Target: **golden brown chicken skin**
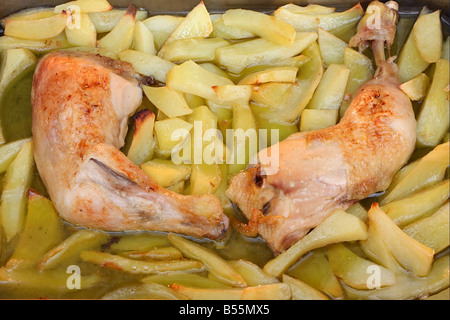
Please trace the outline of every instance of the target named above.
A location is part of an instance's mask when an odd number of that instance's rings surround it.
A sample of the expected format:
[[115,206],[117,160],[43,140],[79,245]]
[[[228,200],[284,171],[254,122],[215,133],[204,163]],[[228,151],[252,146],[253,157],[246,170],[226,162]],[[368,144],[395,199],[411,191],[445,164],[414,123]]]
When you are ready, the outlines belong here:
[[70,52],[54,52],[41,59],[35,72],[32,93],[32,129],[35,146],[35,160],[40,175],[57,210],[64,219],[75,225],[110,231],[139,230],[149,230],[177,232],[198,237],[219,238],[228,228],[228,218],[224,215],[219,199],[213,195],[185,196],[163,189],[148,177],[119,150],[123,145],[128,126],[128,119],[141,104],[142,92],[138,80],[139,76],[135,74],[129,64],[90,54]]
[[[342,119],[337,125],[321,130],[293,134],[283,141],[271,147],[279,149],[279,169],[276,174],[265,175],[269,171],[264,162],[239,174],[233,178],[227,191],[228,196],[257,228],[258,233],[264,238],[275,253],[280,253],[304,236],[311,229],[318,225],[335,209],[346,209],[356,202],[374,193],[387,189],[394,175],[409,159],[415,147],[416,122],[410,99],[398,88],[397,67],[391,59],[385,61],[378,50],[385,40],[366,38],[357,34],[358,38],[373,42],[378,68],[374,78],[360,87]],[[260,211],[255,215],[255,209]],[[392,9],[386,7],[387,12]]]

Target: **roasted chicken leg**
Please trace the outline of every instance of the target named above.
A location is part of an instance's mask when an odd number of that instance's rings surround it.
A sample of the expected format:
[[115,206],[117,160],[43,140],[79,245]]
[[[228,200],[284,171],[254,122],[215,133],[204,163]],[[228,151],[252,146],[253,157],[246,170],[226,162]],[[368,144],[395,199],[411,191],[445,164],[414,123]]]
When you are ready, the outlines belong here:
[[[387,5],[374,1],[373,5],[382,6],[379,29],[368,32],[366,26],[360,25],[357,33],[351,43],[356,46],[364,42],[372,45],[377,65],[375,77],[359,88],[341,121],[335,126],[320,130],[293,134],[283,141],[271,147],[279,149],[279,169],[277,173],[268,175],[266,165],[261,162],[255,166],[233,177],[226,194],[241,210],[264,239],[275,253],[280,253],[304,236],[311,229],[318,225],[335,209],[346,209],[356,202],[372,194],[387,189],[394,174],[408,161],[415,147],[416,122],[410,100],[398,87],[397,68],[392,59],[384,60],[384,44],[394,38],[396,13],[394,2]],[[361,24],[367,23],[368,19],[362,19]]]
[[71,52],[54,52],[41,59],[35,72],[32,91],[32,129],[35,146],[35,159],[39,173],[57,210],[64,219],[76,225],[110,231],[137,230],[151,230],[176,232],[199,237],[219,238],[228,228],[228,218],[224,215],[219,199],[213,195],[185,196],[163,189],[150,179],[119,150],[124,144],[128,120],[142,101],[142,91],[137,80],[139,76],[135,74],[129,64],[94,55]]

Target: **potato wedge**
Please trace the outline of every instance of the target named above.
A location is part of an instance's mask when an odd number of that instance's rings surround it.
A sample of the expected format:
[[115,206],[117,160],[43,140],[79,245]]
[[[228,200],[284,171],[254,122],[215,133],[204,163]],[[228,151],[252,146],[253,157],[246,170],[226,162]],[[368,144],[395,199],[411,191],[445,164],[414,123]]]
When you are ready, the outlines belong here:
[[165,45],[164,46],[164,54],[159,56],[165,59],[174,62],[181,62],[191,60],[198,62],[207,61],[214,61],[216,49],[222,47],[229,45],[229,42],[222,38],[216,37],[210,38],[197,38],[181,39],[175,40]]
[[225,39],[234,40],[253,38],[255,35],[249,32],[236,27],[232,27],[225,24],[222,18],[222,14],[210,14],[210,17],[213,24],[213,29],[212,36],[216,37],[220,37]]
[[414,25],[413,29],[414,39],[418,50],[420,54],[425,61],[429,63],[433,63],[439,60],[441,56],[442,52],[442,47],[443,37],[441,27],[440,14],[440,10],[437,10],[431,13],[420,15],[417,19]]
[[174,260],[183,259],[181,252],[177,249],[173,247],[169,246],[170,247],[164,247],[143,251],[133,251],[124,253],[121,255],[132,259],[145,260]]
[[433,147],[437,145],[448,131],[449,127],[449,119],[450,115],[448,105],[448,91],[444,90],[449,87],[449,60],[441,59],[436,62],[436,66],[430,87],[417,118],[417,144],[422,147],[424,146]]
[[449,180],[445,180],[442,182],[415,192],[403,198],[398,199],[381,206],[381,208],[399,227],[403,227],[427,215],[435,210],[443,204],[449,197]]
[[339,117],[338,110],[326,109],[305,109],[302,113],[300,120],[300,128],[299,126],[301,132],[317,130],[329,127],[335,125],[337,122]]
[[58,214],[53,206],[52,202],[48,199],[32,191],[28,192],[28,208],[23,230],[20,234],[18,242],[11,257],[6,264],[6,268],[21,268],[34,267],[40,258],[50,249],[55,246],[63,240],[63,225],[60,220]]
[[234,104],[234,103],[245,104],[249,102],[252,92],[252,85],[239,84],[237,85],[224,85],[214,86],[213,89],[217,95],[218,102],[223,105]]
[[288,23],[277,19],[274,17],[264,13],[245,9],[228,9],[222,16],[223,23],[228,26],[238,28],[283,46],[292,46],[295,39],[296,33],[294,27]]
[[0,147],[0,174],[6,172],[6,171],[8,167],[15,158],[24,145],[26,143],[30,141],[32,139],[28,138],[25,138],[27,139],[23,139],[8,143],[1,146]]
[[135,234],[128,234],[121,236],[119,240],[111,245],[110,248],[114,253],[118,253],[126,251],[140,251],[149,250],[161,247],[165,247],[170,245],[166,235],[157,233],[153,234],[145,233],[139,233]]
[[393,285],[397,282],[394,273],[380,265],[378,265],[371,261],[360,257],[348,248],[342,243],[331,245],[327,252],[330,265],[336,275],[347,285],[353,288],[360,289],[371,289]]
[[152,33],[154,38],[155,45],[157,50],[159,50],[167,39],[174,31],[178,26],[185,18],[185,17],[170,15],[156,15],[143,20],[143,22]]
[[431,248],[437,253],[438,253],[449,246],[449,203],[447,201],[432,215],[410,224],[403,228],[403,231],[407,233],[411,237]]
[[293,25],[296,31],[317,31],[319,27],[325,30],[330,31],[341,27],[344,25],[350,25],[355,26],[363,15],[364,11],[360,4],[358,4],[353,7],[343,12],[336,12],[317,14],[307,14],[300,12],[293,12],[283,7],[278,8],[274,13],[274,16],[278,19]]
[[396,225],[379,207],[377,203],[374,203],[368,213],[369,217],[369,224],[373,224],[378,233],[397,261],[405,268],[420,277],[426,276],[430,271],[431,266],[433,262],[434,250],[424,245],[412,238]]
[[106,243],[110,237],[108,234],[101,231],[93,230],[87,230],[83,229],[75,232],[45,253],[37,263],[37,269],[40,271],[51,269],[53,269],[62,265],[69,265],[77,261],[81,252],[87,250],[99,249],[100,245]]
[[305,283],[299,280],[284,274],[283,273],[282,278],[283,283],[288,284],[291,290],[292,294],[292,300],[329,300],[329,298],[325,295],[319,291]]
[[348,241],[363,240],[367,239],[367,228],[365,224],[356,217],[341,210],[336,210],[319,225],[310,232],[304,237],[284,252],[268,262],[263,269],[272,276],[279,276],[298,260],[306,253],[311,250],[325,246],[334,243]]
[[154,159],[143,163],[140,166],[144,173],[148,176],[159,185],[164,188],[176,185],[176,184],[189,178],[191,174],[191,166],[184,164],[179,164],[175,165],[171,160],[158,159]]
[[[75,27],[66,27],[65,32],[68,42],[73,46],[86,46],[95,47],[97,40],[97,33],[95,27],[88,14],[83,13],[78,15],[71,15],[72,21],[75,25],[79,25],[79,28]],[[81,20],[79,22],[73,21],[78,18]]]
[[139,165],[144,162],[148,161],[153,158],[154,152],[154,139],[153,135],[155,119],[155,114],[147,109],[142,109],[134,115],[134,127],[133,138],[129,149],[127,153],[127,156],[134,164]]
[[127,300],[134,299],[138,300],[147,299],[156,300],[154,299],[175,300],[185,300],[186,297],[165,286],[155,283],[145,283],[147,284],[135,285],[131,285],[119,288],[109,292],[102,296],[101,300]]
[[349,68],[342,64],[331,64],[325,71],[308,105],[308,108],[313,109],[327,109],[338,110],[343,100],[348,79],[350,72]]
[[176,65],[169,61],[162,59],[157,56],[133,50],[126,50],[118,54],[120,60],[128,62],[132,64],[135,71],[142,74],[146,76],[153,76],[157,80],[164,83],[166,82],[166,76],[169,71]]
[[172,153],[177,152],[182,146],[189,138],[190,132],[193,127],[193,125],[179,118],[171,118],[169,119],[161,120],[155,122],[154,129],[158,144],[158,151],[163,153],[164,155],[168,156]]
[[9,241],[17,235],[22,229],[26,213],[28,201],[28,189],[31,184],[33,176],[34,161],[33,154],[33,141],[28,141],[23,146],[16,157],[9,166],[7,170],[2,194],[1,197],[0,211],[1,223],[7,241]]
[[189,186],[186,191],[187,194],[193,194],[197,195],[206,194],[214,194],[220,186],[223,178],[219,167],[220,166],[214,163],[212,164],[197,164],[193,163],[192,166]]
[[144,283],[157,283],[165,286],[169,286],[176,283],[177,284],[185,287],[196,288],[229,288],[231,287],[220,282],[194,273],[182,272],[178,272],[176,273],[165,274],[159,275],[152,275],[144,277],[140,281]]
[[107,34],[99,40],[97,42],[97,46],[103,48],[107,49],[110,51],[117,53],[121,52],[130,48],[132,44],[133,40],[135,21],[137,10],[134,5],[130,5],[124,15],[120,19],[116,26]]
[[[97,33],[106,33],[111,31],[117,24],[127,11],[126,9],[111,9],[111,10],[99,12],[89,12],[88,14],[94,24]],[[142,21],[148,17],[148,12],[145,10],[137,10],[135,21]]]
[[343,292],[342,287],[338,279],[333,272],[326,255],[326,249],[317,249],[319,250],[314,250],[298,263],[296,264],[287,271],[287,275],[293,277],[326,294],[335,299],[343,299]]
[[157,261],[146,261],[130,259],[120,256],[102,252],[93,250],[87,250],[81,252],[80,256],[83,261],[89,262],[109,268],[132,274],[157,274],[172,271],[189,270],[194,271],[202,271],[203,265],[201,262],[193,260],[179,260]]
[[0,37],[0,50],[2,51],[6,49],[19,49],[17,48],[27,49],[35,53],[46,53],[54,50],[67,48],[71,45],[68,44],[64,31],[57,36],[49,39],[41,40],[29,40],[18,38],[13,37],[5,36]]
[[335,12],[335,8],[333,7],[329,7],[316,4],[309,4],[305,6],[296,5],[296,4],[291,3],[281,6],[285,9],[293,13],[297,13],[318,14],[331,13]]
[[152,33],[142,21],[136,21],[135,26],[133,38],[133,48],[138,51],[154,55],[156,55],[157,51],[155,47],[154,38]]
[[368,215],[367,211],[364,207],[360,202],[358,202],[356,203],[347,209],[345,211],[358,217],[361,221],[365,222],[367,219]]
[[242,288],[218,289],[202,289],[186,287],[176,284],[171,285],[170,288],[192,300],[289,300],[291,297],[290,287],[284,283],[277,283],[273,284],[264,285]]
[[400,85],[399,88],[413,101],[421,101],[425,97],[428,90],[428,88],[430,80],[428,76],[424,73],[420,73],[419,75],[408,81]]
[[6,20],[4,34],[8,36],[19,38],[27,40],[37,40],[48,39],[56,36],[63,32],[67,24],[68,16],[69,15],[65,12],[46,18],[35,20]]
[[271,276],[266,273],[257,265],[247,260],[240,259],[238,260],[229,261],[229,263],[243,278],[249,286],[265,285],[266,284],[278,283],[280,281],[275,277]]
[[54,8],[44,7],[35,7],[37,8],[25,9],[21,10],[17,12],[11,14],[6,17],[0,20],[0,24],[4,29],[6,20],[37,20],[54,16],[55,15],[54,10]]
[[143,86],[144,93],[147,97],[157,108],[170,118],[174,118],[190,114],[194,111],[188,106],[188,105],[184,96],[181,92],[170,88],[166,86],[161,87],[157,87]]
[[429,186],[443,179],[449,162],[449,144],[448,142],[440,144],[427,154],[409,165],[408,170],[405,170],[401,176],[397,178],[392,188],[390,187],[381,198],[380,204],[384,205],[394,200],[408,195],[427,186]]
[[291,67],[287,66],[285,67],[277,67],[267,68],[263,70],[256,72],[250,74],[241,79],[238,83],[240,85],[257,85],[270,82],[278,82],[295,83],[297,75],[298,69],[297,67]]
[[332,64],[344,64],[344,48],[349,46],[348,44],[333,34],[321,28],[318,28],[318,42],[321,54],[324,64],[328,66]]
[[168,238],[172,245],[181,251],[186,256],[192,259],[201,261],[207,270],[215,275],[217,279],[226,284],[236,287],[243,287],[247,285],[244,279],[222,258],[215,253],[204,247],[175,234],[169,234]]
[[62,13],[63,11],[67,11],[71,6],[75,6],[79,8],[80,11],[84,13],[93,12],[99,12],[111,10],[113,7],[109,4],[107,0],[94,0],[86,1],[80,0],[76,0],[74,1],[70,1],[66,3],[59,5],[57,5],[54,9],[54,13]]
[[290,58],[297,55],[310,46],[317,38],[317,33],[313,32],[297,32],[293,45],[289,47],[281,46],[263,38],[259,38],[219,48],[216,51],[216,57],[218,64],[225,67],[229,72],[238,74],[247,67],[264,64],[269,64],[273,61]]

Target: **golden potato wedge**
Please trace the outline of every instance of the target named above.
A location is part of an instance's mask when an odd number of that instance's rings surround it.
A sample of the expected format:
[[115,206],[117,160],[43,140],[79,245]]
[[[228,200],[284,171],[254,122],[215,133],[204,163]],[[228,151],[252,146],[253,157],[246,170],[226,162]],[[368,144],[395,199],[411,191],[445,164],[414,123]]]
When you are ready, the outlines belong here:
[[347,285],[353,288],[360,289],[371,289],[393,285],[396,283],[396,278],[393,272],[390,270],[369,260],[360,257],[348,248],[342,243],[331,245],[327,252],[330,265],[334,273]]
[[289,300],[291,297],[290,287],[285,283],[277,283],[273,284],[269,284],[265,285],[242,288],[218,289],[208,289],[184,287],[175,283],[169,287],[191,300]]
[[448,105],[448,91],[444,90],[449,87],[449,60],[441,59],[436,62],[436,66],[430,87],[421,107],[417,120],[417,144],[422,147],[425,146],[432,147],[437,146],[449,129],[449,119],[450,115]]
[[154,129],[158,144],[158,151],[163,153],[164,155],[168,156],[172,153],[178,151],[174,149],[181,147],[186,141],[189,137],[190,132],[193,127],[193,125],[179,118],[170,118],[155,122]]
[[268,262],[263,269],[268,273],[274,276],[279,276],[298,260],[306,253],[311,250],[325,246],[334,243],[348,241],[363,240],[367,239],[367,227],[360,219],[342,210],[336,210],[318,226],[284,252]]
[[263,70],[256,72],[250,74],[241,79],[237,84],[244,85],[257,85],[270,82],[280,82],[295,83],[297,75],[298,69],[297,67],[292,67],[286,66],[284,67],[275,67],[267,68]]
[[431,248],[437,253],[438,253],[449,246],[449,202],[447,201],[432,215],[410,224],[403,228],[403,231],[407,233],[411,237]]
[[194,111],[189,107],[183,94],[179,91],[170,88],[166,86],[160,87],[143,86],[144,93],[147,97],[157,108],[170,118],[174,118],[190,114]]
[[283,283],[288,284],[291,290],[292,294],[292,300],[329,300],[329,298],[325,295],[319,291],[305,283],[299,280],[284,274],[283,273],[282,278]]
[[[126,9],[111,9],[111,10],[99,12],[89,12],[88,14],[94,24],[97,33],[103,33],[110,32],[117,24],[126,12]],[[148,14],[147,10],[137,10],[135,21],[142,21],[147,18]]]
[[120,19],[116,26],[107,34],[99,40],[97,42],[97,46],[107,49],[110,51],[117,53],[121,52],[130,48],[132,44],[133,40],[135,21],[137,10],[134,5],[130,5],[124,15]]
[[183,257],[180,251],[173,247],[164,247],[143,251],[136,251],[126,252],[122,254],[122,255],[132,259],[145,260],[173,260],[182,259]]
[[348,79],[350,72],[349,68],[342,64],[331,64],[325,71],[307,107],[310,109],[327,109],[338,110],[343,100]]
[[129,149],[127,153],[127,156],[134,164],[139,165],[144,162],[148,161],[153,158],[154,152],[154,139],[153,135],[155,119],[155,114],[147,109],[142,109],[134,115],[134,127],[133,138]]
[[106,0],[94,0],[86,1],[80,0],[76,0],[74,1],[70,1],[66,3],[59,5],[57,5],[54,9],[54,13],[62,13],[63,11],[67,11],[71,6],[75,6],[79,8],[81,12],[85,13],[92,12],[99,12],[111,10],[113,8],[110,3]]
[[338,279],[333,272],[326,255],[326,248],[322,249],[314,250],[298,263],[296,264],[287,271],[287,275],[298,279],[316,289],[326,294],[335,299],[343,299],[343,292],[342,287]]
[[164,83],[166,82],[166,76],[169,71],[176,65],[169,61],[160,58],[160,57],[146,53],[133,50],[126,50],[118,54],[120,60],[128,62],[132,64],[135,71],[142,74],[146,76],[153,76],[157,80]]
[[[266,139],[267,137],[267,146],[271,146],[276,143],[285,139],[291,134],[299,131],[298,124],[281,123],[273,122],[267,119],[261,118],[255,115],[255,118],[258,129],[263,129],[267,130]],[[259,134],[260,138],[261,140],[261,134]],[[261,145],[260,148],[261,151]]]
[[169,286],[176,283],[177,284],[185,287],[196,288],[229,288],[231,287],[222,283],[198,274],[185,272],[178,272],[174,273],[157,275],[152,275],[144,277],[140,281],[144,283],[157,283],[165,286]]
[[396,199],[407,196],[413,192],[442,180],[444,177],[449,161],[449,144],[447,141],[446,143],[440,144],[427,154],[404,168],[407,169],[402,172],[401,176],[396,179],[392,188],[390,186],[385,194],[380,199],[380,204],[384,205]]
[[419,75],[408,81],[400,85],[399,88],[413,101],[420,101],[425,97],[428,90],[428,88],[430,80],[428,76],[424,73],[420,73]]
[[46,18],[35,20],[6,20],[4,34],[8,36],[29,40],[37,40],[48,39],[56,36],[63,32],[67,24],[68,18],[68,14],[65,12]]
[[287,91],[294,85],[290,83],[269,82],[258,85],[253,86],[253,89],[251,93],[251,99],[252,103],[268,106],[275,105],[280,102],[283,95],[287,93]]
[[216,37],[220,37],[225,39],[234,40],[253,38],[255,35],[249,32],[236,27],[232,27],[225,24],[222,18],[222,14],[211,14],[210,17],[213,24],[213,29],[212,36]]
[[321,28],[318,28],[318,42],[320,50],[324,64],[328,66],[332,64],[344,64],[344,48],[348,47],[348,44],[333,34]]
[[159,159],[155,159],[142,163],[140,166],[144,173],[148,176],[159,185],[164,188],[176,185],[176,184],[189,178],[191,174],[191,166],[184,164],[179,164],[175,165],[171,160]]
[[297,55],[310,46],[317,38],[317,32],[297,32],[293,45],[289,47],[281,46],[266,39],[260,38],[238,43],[232,45],[219,48],[216,51],[216,58],[218,63],[232,73],[238,74],[246,68],[254,65],[269,64],[273,61],[290,58]]
[[228,262],[219,256],[217,254],[202,246],[175,234],[169,234],[168,238],[172,245],[181,251],[183,255],[195,260],[201,261],[209,272],[213,272],[217,279],[226,284],[236,287],[245,287],[247,284],[240,274],[235,271]]
[[381,208],[398,226],[403,227],[429,214],[442,205],[449,197],[449,180],[445,180],[442,182],[415,192],[403,198],[398,199],[381,206]]
[[6,172],[5,180],[3,190],[1,197],[0,212],[1,222],[6,239],[9,241],[17,235],[22,229],[27,209],[28,201],[28,189],[32,183],[34,164],[33,149],[33,142],[32,140],[25,143],[15,158],[9,166]]
[[[79,28],[73,27],[66,27],[65,32],[68,42],[73,46],[86,46],[95,47],[97,40],[97,33],[95,27],[88,14],[83,13],[78,15],[71,15],[72,23],[79,24]],[[78,18],[81,20],[78,22],[73,20]]]
[[266,273],[257,265],[247,260],[240,259],[238,260],[229,261],[229,263],[243,278],[249,286],[254,286],[268,284],[277,283],[280,281],[275,277],[271,276]]
[[0,24],[4,29],[6,20],[37,20],[51,17],[55,15],[54,10],[54,8],[44,7],[38,7],[29,9],[31,8],[21,10],[17,12],[11,14],[6,17],[0,20]]
[[338,110],[326,109],[305,109],[302,113],[300,120],[300,128],[299,126],[301,132],[316,130],[326,128],[332,126],[336,124],[338,120],[339,114]]
[[157,51],[155,47],[154,38],[152,33],[142,21],[136,21],[135,26],[133,40],[133,48],[138,51],[154,55],[156,55]]
[[413,29],[414,39],[418,50],[420,54],[425,61],[429,63],[433,63],[439,60],[441,56],[442,52],[442,47],[443,37],[441,27],[440,14],[440,10],[437,10],[431,13],[420,15],[417,19],[414,25]]
[[405,269],[409,270],[419,277],[427,276],[430,271],[434,255],[434,250],[422,244],[408,235],[393,222],[380,208],[377,203],[374,203],[368,213],[369,217],[369,224],[373,224],[380,236],[395,258]]
[[200,38],[178,39],[164,45],[164,49],[163,54],[159,54],[161,58],[174,62],[181,62],[191,60],[198,62],[207,61],[214,61],[216,49],[222,47],[229,45],[228,41],[222,38],[216,37],[211,38]]
[[296,5],[296,4],[291,3],[281,6],[285,9],[293,13],[297,13],[318,14],[331,13],[335,12],[335,8],[334,7],[330,7],[324,6],[317,4],[309,4],[305,6]]
[[223,23],[228,26],[238,28],[283,46],[292,46],[295,39],[296,33],[294,27],[288,23],[277,19],[273,16],[260,12],[244,9],[228,9],[222,16]]
[[193,163],[192,166],[189,186],[186,191],[187,194],[193,194],[197,195],[206,194],[213,194],[217,191],[220,186],[222,181],[226,177],[222,177],[221,171],[218,165],[214,163],[210,164],[202,163],[204,164],[197,164]]
[[359,3],[353,7],[343,12],[337,12],[313,14],[307,14],[300,12],[293,12],[283,7],[278,8],[274,13],[274,16],[278,19],[293,25],[296,31],[317,31],[319,27],[328,31],[342,27],[344,25],[351,25],[355,26],[364,14],[364,10]]
[[345,211],[356,216],[361,220],[364,222],[367,220],[368,215],[367,211],[364,207],[360,202],[358,202],[356,203],[347,209]]
[[441,57],[441,59],[445,59],[449,60],[450,42],[450,38],[448,35],[447,37],[444,43],[443,42],[443,47]]

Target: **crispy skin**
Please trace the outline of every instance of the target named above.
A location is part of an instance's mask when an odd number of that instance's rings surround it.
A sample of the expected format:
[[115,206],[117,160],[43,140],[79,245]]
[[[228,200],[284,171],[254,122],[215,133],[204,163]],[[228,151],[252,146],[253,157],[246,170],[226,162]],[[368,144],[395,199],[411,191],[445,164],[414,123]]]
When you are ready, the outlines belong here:
[[54,52],[44,57],[39,63],[35,72],[32,93],[32,128],[37,168],[56,208],[63,218],[76,225],[110,231],[137,230],[151,230],[177,232],[198,237],[218,238],[228,229],[228,218],[224,215],[219,199],[213,195],[183,196],[162,188],[149,178],[119,150],[124,144],[128,119],[141,103],[142,92],[139,86],[140,77],[133,72],[129,64],[94,55],[70,52]]

